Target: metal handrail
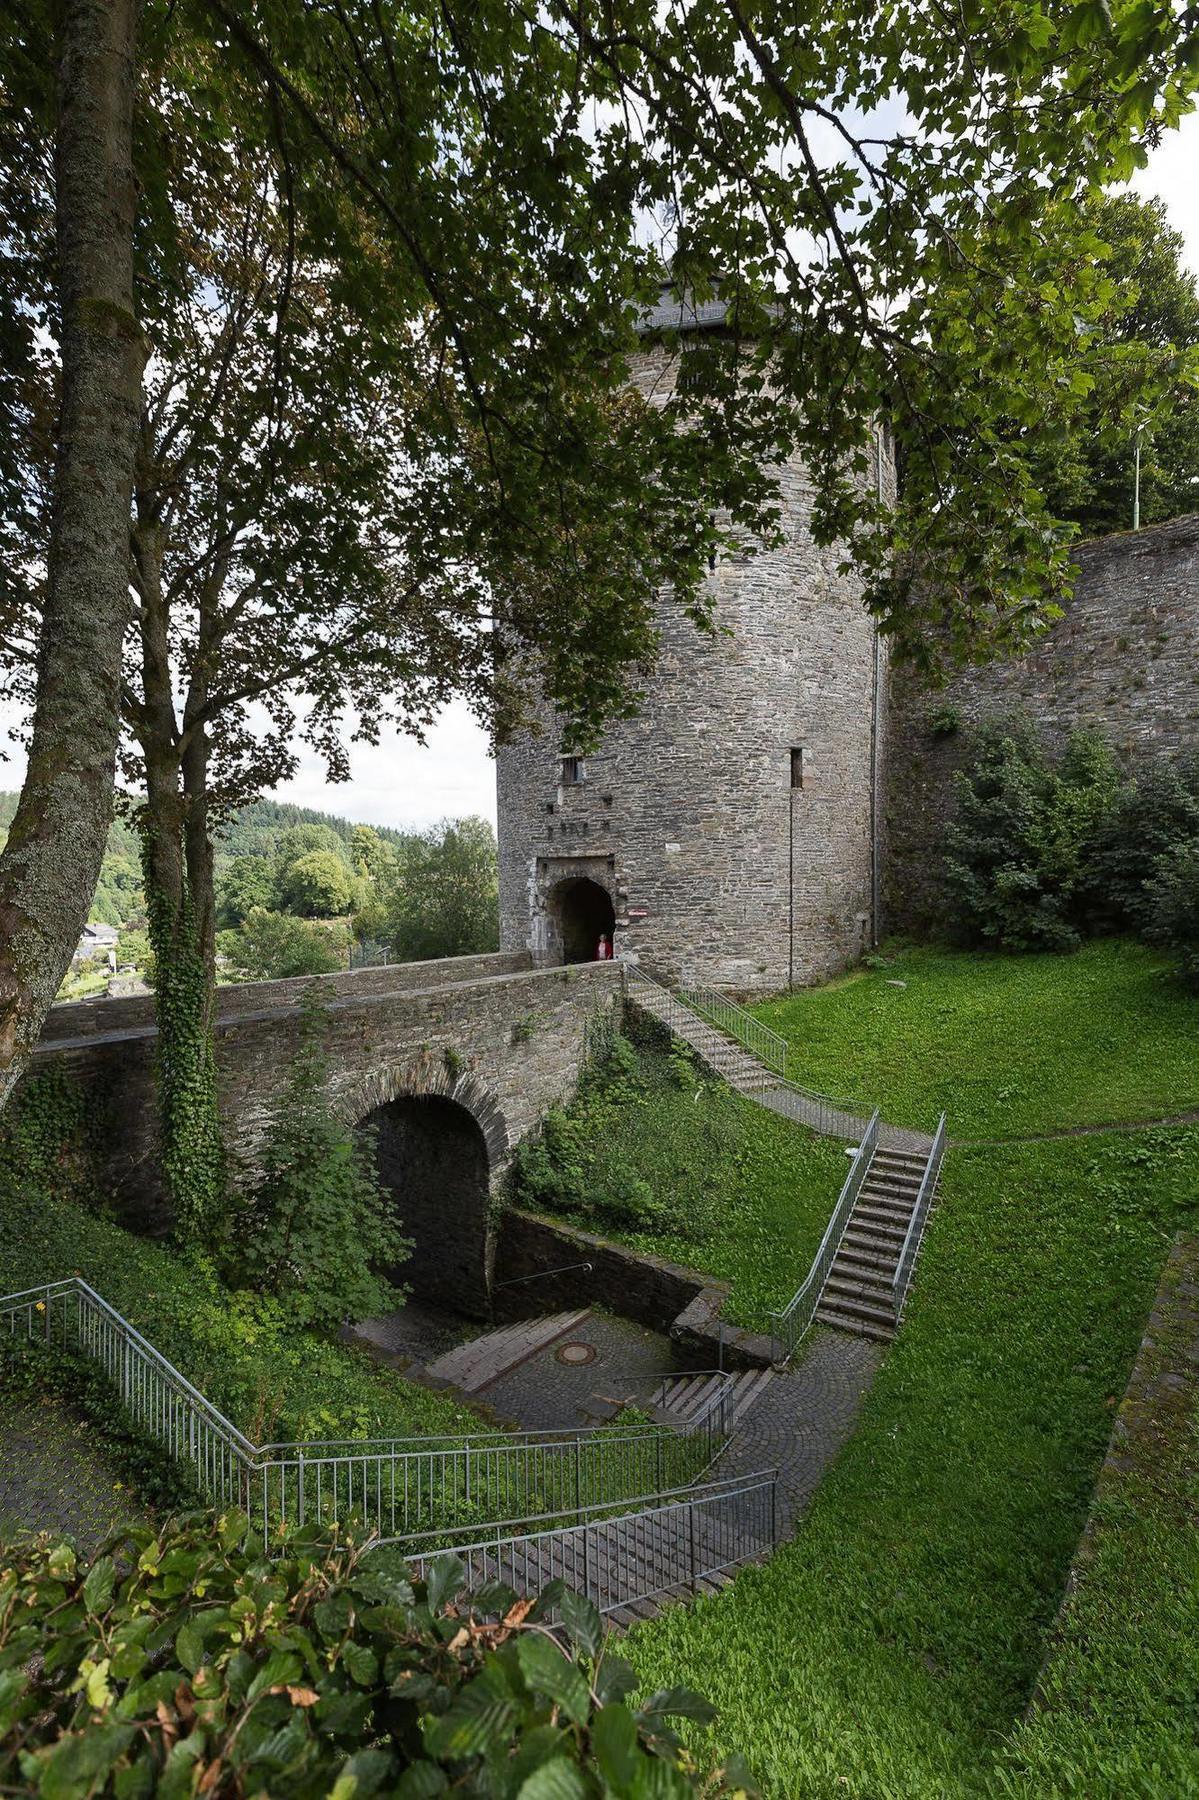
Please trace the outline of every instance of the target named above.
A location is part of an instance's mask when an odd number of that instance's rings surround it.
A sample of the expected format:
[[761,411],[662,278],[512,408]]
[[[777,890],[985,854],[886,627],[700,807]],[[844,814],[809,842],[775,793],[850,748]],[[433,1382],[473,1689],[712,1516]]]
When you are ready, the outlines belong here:
[[[519,1593],[539,1592],[556,1579],[592,1601],[602,1615],[689,1588],[694,1594],[703,1582],[750,1559],[772,1553],[778,1539],[777,1470],[706,1485],[641,1511],[528,1533],[488,1536],[453,1550],[465,1567],[468,1594],[500,1582]],[[415,1573],[424,1576],[445,1551],[427,1551],[410,1559]]]
[[[770,1075],[770,1088],[783,1088],[800,1097],[808,1114],[799,1121],[818,1133],[843,1138],[858,1137],[868,1121],[856,1108],[856,1103],[841,1099],[796,1081],[786,1073],[788,1042],[734,1003],[708,989],[673,990],[639,965],[623,964],[626,986],[640,982],[652,989],[657,1004],[653,1014],[671,1029],[690,1017],[732,1036]],[[716,1004],[705,1010],[698,997],[706,995],[728,1011],[729,1022],[741,1018],[783,1046],[781,1054],[769,1049],[763,1055],[744,1037],[729,1029],[716,1018]]]
[[629,1495],[663,1491],[696,1480],[727,1440],[724,1411],[715,1409],[693,1421],[586,1432],[580,1429],[532,1434],[488,1433],[462,1439],[404,1439],[316,1441],[255,1446],[131,1325],[78,1276],[0,1298],[0,1329],[84,1351],[101,1363],[134,1421],[176,1458],[193,1466],[198,1485],[217,1505],[238,1504],[260,1521],[265,1535],[279,1521],[356,1517],[389,1541],[461,1523],[479,1529],[499,1518],[571,1514],[592,1503],[612,1505]]
[[910,1286],[915,1263],[937,1183],[946,1145],[946,1113],[941,1113],[922,1177],[892,1284],[892,1293],[896,1324],[900,1321]]
[[867,1124],[823,1236],[804,1281],[785,1307],[766,1313],[767,1330],[785,1349],[785,1360],[789,1360],[812,1322],[847,1224],[877,1147],[880,1115],[877,1108]]
[[787,1074],[788,1042],[785,1038],[724,995],[710,988],[688,986],[675,990],[676,996],[683,1004],[750,1051],[755,1057],[784,1078]]

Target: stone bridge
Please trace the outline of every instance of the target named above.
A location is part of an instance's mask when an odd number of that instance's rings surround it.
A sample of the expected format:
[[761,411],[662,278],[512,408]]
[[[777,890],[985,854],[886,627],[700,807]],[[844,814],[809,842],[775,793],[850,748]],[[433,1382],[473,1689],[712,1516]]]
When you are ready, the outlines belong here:
[[[548,1108],[571,1097],[585,1053],[588,1025],[617,1004],[622,972],[613,962],[533,970],[528,953],[515,952],[368,969],[323,977],[246,984],[218,989],[217,1054],[222,1109],[231,1150],[252,1162],[272,1102],[285,1082],[298,1041],[299,1003],[304,990],[315,986],[326,1009],[325,1043],[332,1100],[346,1124],[374,1129],[379,1173],[395,1194],[404,1229],[416,1247],[401,1273],[416,1292],[484,1317],[489,1313],[494,1246],[492,1196],[518,1142],[537,1126]],[[150,997],[71,1003],[53,1008],[34,1057],[34,1071],[57,1065],[85,1088],[104,1180],[132,1225],[161,1230],[167,1217],[156,1151],[153,1088],[155,1027]]]

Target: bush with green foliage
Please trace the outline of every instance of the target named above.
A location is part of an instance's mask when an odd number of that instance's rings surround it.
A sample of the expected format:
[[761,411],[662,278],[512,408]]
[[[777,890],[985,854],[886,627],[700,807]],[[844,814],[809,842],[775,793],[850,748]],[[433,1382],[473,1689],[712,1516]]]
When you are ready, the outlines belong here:
[[710,1075],[655,1022],[630,1009],[625,1034],[592,1033],[592,1057],[572,1104],[549,1114],[538,1137],[524,1142],[516,1154],[511,1191],[516,1204],[564,1217],[586,1229],[611,1235],[637,1248],[694,1266],[733,1283],[730,1316],[751,1324],[765,1306],[778,1306],[791,1296],[815,1251],[844,1176],[843,1147],[763,1108]]
[[[633,1707],[636,1679],[628,1665],[609,1651],[597,1609],[556,1585],[532,1608],[498,1585],[484,1597],[497,1621],[477,1621],[457,1605],[465,1570],[446,1556],[416,1583],[398,1560],[308,1531],[295,1532],[269,1557],[243,1514],[185,1516],[160,1532],[132,1527],[84,1567],[69,1546],[45,1538],[17,1547],[0,1575],[0,1788],[56,1800],[82,1800],[91,1795],[318,1796],[347,1800],[383,1793],[420,1800],[440,1794],[550,1800],[756,1792],[739,1761],[708,1775],[681,1745],[672,1719],[711,1720],[714,1710],[693,1694],[672,1687]],[[566,1650],[543,1621],[551,1603],[559,1607],[571,1646]]]
[[402,1234],[389,1197],[379,1183],[370,1137],[355,1133],[335,1118],[327,1097],[327,1064],[321,1040],[328,1018],[313,990],[306,990],[301,1003],[300,1044],[285,1085],[272,1106],[260,1155],[261,1174],[232,1207],[226,1259],[233,1285],[277,1298],[297,1323],[332,1328],[348,1317],[359,1319],[384,1313],[401,1303],[402,1293],[384,1272],[396,1269],[412,1248]]
[[1159,761],[1133,782],[1122,778],[1114,753],[1100,734],[1079,729],[1070,735],[1060,760],[1051,760],[1041,736],[1027,720],[987,722],[978,730],[972,763],[954,774],[958,808],[946,831],[945,875],[957,927],[966,940],[1014,950],[1074,950],[1085,933],[1134,929],[1178,953],[1187,979],[1195,939],[1186,882],[1192,853],[1199,844],[1199,762],[1181,766]]
[[241,924],[255,908],[272,909],[276,898],[276,870],[272,859],[256,855],[242,855],[233,859],[221,875],[217,884],[218,903],[217,916],[220,926],[227,929]]
[[390,941],[400,960],[418,960],[486,952],[498,949],[497,854],[494,832],[487,820],[466,817],[402,839],[384,879],[380,916],[371,926]]
[[1110,929],[1145,929],[1154,906],[1148,890],[1160,863],[1185,845],[1199,842],[1199,761],[1179,766],[1161,759],[1123,788],[1099,832],[1083,883],[1083,897],[1092,921]]
[[1199,994],[1199,842],[1198,838],[1178,846],[1157,861],[1153,878],[1148,884],[1145,935],[1149,941],[1162,945],[1176,955],[1183,978],[1191,989]]
[[1052,765],[1034,728],[1018,720],[981,727],[971,765],[954,773],[957,811],[946,832],[945,876],[959,927],[968,939],[1019,950],[1069,950],[1080,942],[1077,904],[1091,850],[1118,797],[1121,778],[1113,755],[1100,738],[1082,731],[1072,734],[1059,766]]
[[217,950],[240,976],[252,980],[280,979],[327,974],[347,967],[351,939],[347,929],[254,907],[240,928],[219,933]]

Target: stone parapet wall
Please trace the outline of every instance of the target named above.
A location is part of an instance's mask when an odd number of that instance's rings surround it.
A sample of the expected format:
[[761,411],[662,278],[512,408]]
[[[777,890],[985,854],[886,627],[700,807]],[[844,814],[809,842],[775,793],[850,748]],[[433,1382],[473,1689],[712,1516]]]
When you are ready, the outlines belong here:
[[[217,989],[217,1017],[221,1022],[248,1014],[298,1006],[304,992],[315,984],[325,1001],[387,995],[410,989],[428,989],[491,976],[513,974],[533,967],[528,952],[502,951],[490,953],[372,967],[323,975],[223,985]],[[56,1004],[49,1011],[40,1040],[42,1044],[85,1036],[102,1036],[118,1030],[134,1030],[154,1024],[154,1000],[152,994],[109,999],[105,998]]]
[[[1060,747],[1073,728],[1101,728],[1132,773],[1156,757],[1177,757],[1199,747],[1199,516],[1193,515],[1135,533],[1116,534],[1078,546],[1078,583],[1062,617],[1023,655],[960,671],[937,691],[908,669],[893,671],[887,761],[885,918],[888,929],[922,931],[944,923],[947,908],[940,873],[945,825],[953,810],[953,773],[968,760],[972,728],[988,718],[1023,714],[1036,723],[1051,748]],[[929,728],[932,716],[952,711],[960,720],[959,729],[941,736]]]

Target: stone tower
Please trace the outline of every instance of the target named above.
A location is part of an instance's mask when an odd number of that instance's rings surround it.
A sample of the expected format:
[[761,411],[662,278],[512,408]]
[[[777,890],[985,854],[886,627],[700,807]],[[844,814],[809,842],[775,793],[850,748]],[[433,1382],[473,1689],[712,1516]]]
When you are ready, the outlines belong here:
[[[616,953],[673,982],[765,991],[814,982],[838,970],[868,946],[876,930],[886,669],[883,645],[861,603],[861,583],[839,573],[840,547],[819,548],[810,534],[811,486],[798,459],[782,470],[781,499],[785,542],[779,549],[727,560],[711,574],[717,624],[731,630],[709,638],[664,604],[660,612],[661,651],[638,717],[612,725],[595,755],[574,757],[548,708],[543,735],[525,734],[500,750],[497,766],[501,942],[505,949],[530,948],[538,962],[590,960],[602,934],[612,934]],[[649,320],[635,376],[646,392],[670,392],[681,360],[654,342],[653,331],[720,331],[725,314],[718,302],[694,308],[667,292]],[[880,448],[877,476],[891,490],[890,460]]]

